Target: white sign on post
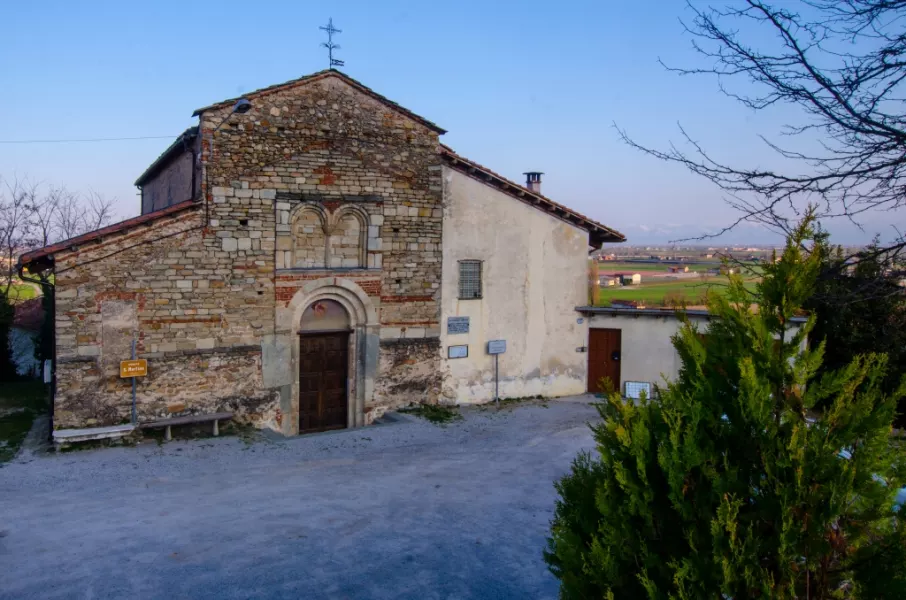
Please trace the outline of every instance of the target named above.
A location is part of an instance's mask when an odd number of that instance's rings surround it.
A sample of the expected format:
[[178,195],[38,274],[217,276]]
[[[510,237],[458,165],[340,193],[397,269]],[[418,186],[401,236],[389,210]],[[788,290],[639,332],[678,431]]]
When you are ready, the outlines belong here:
[[488,342],[487,349],[488,354],[494,355],[501,354],[506,352],[506,340],[493,340]]
[[647,399],[651,399],[652,395],[652,386],[650,382],[643,382],[627,381],[625,384],[625,396],[630,399],[640,399],[643,392],[645,393]]

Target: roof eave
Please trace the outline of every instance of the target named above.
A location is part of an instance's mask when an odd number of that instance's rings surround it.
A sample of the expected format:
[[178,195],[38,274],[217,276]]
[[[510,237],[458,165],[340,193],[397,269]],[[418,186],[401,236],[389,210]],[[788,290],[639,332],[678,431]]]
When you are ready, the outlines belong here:
[[550,199],[515,183],[483,166],[460,155],[447,146],[440,144],[441,155],[455,168],[485,183],[495,183],[498,189],[526,203],[541,207],[550,214],[573,225],[589,232],[589,243],[593,246],[599,246],[605,242],[616,243],[625,242],[627,238],[623,234]]
[[140,187],[151,178],[159,172],[161,168],[175,156],[179,154],[179,149],[185,147],[185,141],[189,139],[194,138],[197,134],[197,127],[194,126],[189,128],[177,137],[175,141],[162,152],[160,156],[151,163],[135,182],[134,185]]
[[148,213],[107,226],[100,229],[58,242],[20,255],[17,263],[20,268],[28,265],[37,264],[52,263],[56,253],[68,250],[86,243],[100,241],[107,236],[122,233],[137,227],[147,225],[159,219],[199,206],[201,204],[192,199],[165,208],[154,212]]

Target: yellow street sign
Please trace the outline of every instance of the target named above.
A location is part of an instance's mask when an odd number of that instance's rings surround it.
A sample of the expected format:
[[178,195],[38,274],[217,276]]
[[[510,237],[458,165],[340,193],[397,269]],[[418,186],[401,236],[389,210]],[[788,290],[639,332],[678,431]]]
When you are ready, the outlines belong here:
[[147,376],[147,359],[134,359],[130,360],[121,361],[120,366],[120,378],[138,377]]

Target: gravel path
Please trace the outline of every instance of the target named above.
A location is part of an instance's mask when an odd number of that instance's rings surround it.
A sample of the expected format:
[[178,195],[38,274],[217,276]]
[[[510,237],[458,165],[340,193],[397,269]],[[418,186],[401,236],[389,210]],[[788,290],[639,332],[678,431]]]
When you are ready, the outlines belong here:
[[477,408],[463,410],[464,420],[440,427],[412,416],[399,415],[396,422],[356,430],[288,438],[260,434],[252,443],[236,438],[218,438],[20,458],[0,468],[0,529],[8,532],[0,541],[0,598],[290,598],[433,599],[556,598],[557,582],[547,571],[541,556],[555,500],[554,480],[565,473],[577,451],[594,446],[586,422],[597,416],[587,396],[501,409]]

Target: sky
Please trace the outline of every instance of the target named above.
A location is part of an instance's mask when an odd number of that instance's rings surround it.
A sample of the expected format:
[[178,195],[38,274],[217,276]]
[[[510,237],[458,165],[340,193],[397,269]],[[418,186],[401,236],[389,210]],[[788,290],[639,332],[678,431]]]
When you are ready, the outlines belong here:
[[[645,145],[662,148],[680,139],[679,124],[714,154],[734,164],[756,167],[775,159],[757,135],[775,136],[791,116],[782,109],[757,114],[721,94],[714,80],[668,73],[658,59],[682,66],[701,64],[679,19],[691,17],[683,1],[603,2],[599,0],[459,0],[454,3],[397,0],[291,1],[158,1],[151,3],[89,0],[82,2],[18,2],[4,8],[4,33],[0,40],[0,177],[21,177],[115,198],[118,217],[132,217],[141,210],[135,180],[184,128],[197,123],[190,115],[197,108],[328,67],[322,26],[332,16],[346,74],[450,131],[440,139],[458,152],[520,183],[525,171],[544,171],[544,194],[626,234],[630,244],[662,243],[719,229],[737,216],[723,201],[722,193],[707,181],[634,150],[618,139],[617,126]],[[887,239],[894,234],[891,224],[906,222],[903,212],[863,218],[862,230],[848,223],[827,224],[836,241],[847,244],[865,243],[876,233]],[[721,238],[721,243],[766,243],[778,240],[760,228],[744,226]],[[155,137],[151,139],[80,143],[3,143],[11,141],[110,138]]]

